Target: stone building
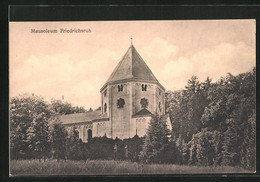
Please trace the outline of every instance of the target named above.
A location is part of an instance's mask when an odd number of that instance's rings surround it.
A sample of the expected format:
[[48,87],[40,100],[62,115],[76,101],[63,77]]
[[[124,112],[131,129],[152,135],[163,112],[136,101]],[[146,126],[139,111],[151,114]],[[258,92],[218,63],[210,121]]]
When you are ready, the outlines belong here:
[[61,115],[60,119],[69,132],[75,127],[79,132],[79,138],[81,138],[83,142],[87,142],[90,137],[100,137],[105,135],[110,138],[119,138],[121,139],[134,137],[135,135],[144,136],[152,115],[156,113],[163,116],[167,121],[167,127],[171,130],[172,126],[168,114],[165,114],[165,89],[155,77],[144,61],[138,53],[133,45],[131,45],[107,81],[100,90],[101,96],[101,110],[85,113],[81,113],[65,115]]

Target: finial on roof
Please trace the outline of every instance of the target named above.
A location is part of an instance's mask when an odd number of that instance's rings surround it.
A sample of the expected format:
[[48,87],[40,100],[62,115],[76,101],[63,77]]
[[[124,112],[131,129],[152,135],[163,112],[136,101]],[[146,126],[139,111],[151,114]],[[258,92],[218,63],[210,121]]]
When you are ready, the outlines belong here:
[[133,45],[132,42],[132,34],[131,37],[131,45]]

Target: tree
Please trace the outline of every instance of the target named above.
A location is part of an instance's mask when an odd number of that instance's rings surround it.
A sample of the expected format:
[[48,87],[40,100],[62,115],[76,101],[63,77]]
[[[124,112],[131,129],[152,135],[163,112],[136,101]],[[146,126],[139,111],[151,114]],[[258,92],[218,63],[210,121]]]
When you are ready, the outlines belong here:
[[[91,159],[113,159],[114,157],[114,147],[115,143],[121,143],[122,141],[118,139],[118,141],[116,140],[110,139],[112,138],[108,138],[105,136],[101,137],[97,137],[93,138],[87,143],[88,149],[87,154],[88,152],[88,157]],[[118,159],[118,156],[117,157]]]
[[10,136],[10,158],[13,159],[18,160],[20,158],[25,158],[26,154],[26,147],[27,149],[26,140],[26,136],[22,130],[22,129],[19,124],[16,128],[13,126],[11,127]]
[[128,157],[126,158],[124,154],[124,156],[124,159],[131,159],[129,160],[133,161],[138,162],[139,160],[138,156],[142,150],[142,147],[144,143],[144,138],[142,137],[138,137],[140,136],[136,135],[132,138],[124,139],[122,142],[122,148],[123,152],[125,155],[126,151],[126,147],[127,147],[128,155]]
[[93,109],[90,107],[88,111],[89,112],[93,112]]
[[[28,158],[32,157],[31,153],[33,149],[35,144],[39,146],[48,140],[42,140],[48,137],[39,138],[33,142],[29,139],[37,139],[32,135],[42,136],[46,134],[47,136],[48,124],[48,120],[51,116],[51,112],[48,108],[48,104],[44,101],[42,97],[40,97],[33,95],[23,94],[16,97],[11,98],[10,105],[10,146],[11,158]],[[38,127],[44,127],[42,132],[39,128],[40,133],[37,134],[35,130]],[[39,155],[44,155],[43,153]]]
[[169,92],[166,93],[166,108],[169,113],[171,118],[174,123],[173,132],[176,138],[182,137],[186,143],[191,140],[193,134],[197,133],[202,127],[201,116],[203,115],[205,107],[208,105],[207,95],[207,91],[211,86],[211,81],[208,77],[204,83],[199,83],[197,76],[192,76],[188,81],[187,85],[183,91]]
[[148,163],[155,162],[161,162],[161,157],[160,159],[161,151],[162,153],[167,145],[168,145],[170,132],[168,128],[167,129],[166,121],[163,117],[158,115],[159,114],[155,114],[152,118],[149,124],[149,125],[145,138],[144,145],[139,157],[142,162],[150,162]]
[[30,156],[36,158],[40,159],[43,158],[45,162],[45,160],[49,155],[51,140],[50,142],[50,137],[48,119],[50,118],[47,118],[46,113],[42,113],[34,116],[33,122],[32,120],[30,127],[27,130],[26,137],[27,135],[27,140]]
[[69,133],[66,144],[66,158],[74,160],[82,159],[84,157],[82,156],[84,151],[82,149],[82,142],[80,138],[79,140],[79,133],[75,126],[72,130],[70,133]]
[[207,128],[203,128],[202,130],[194,135],[192,139],[189,143],[190,147],[190,158],[189,160],[190,164],[194,164],[198,165],[209,166],[214,164],[217,158],[217,153],[218,155],[220,149],[219,145],[222,141],[220,139],[220,132],[216,131],[213,132],[208,130]]
[[181,141],[181,138],[178,138],[177,142],[176,140],[177,147],[178,145],[179,150],[181,153],[181,164],[183,165],[187,165],[189,161],[190,155],[189,144],[184,141],[183,138]]
[[[45,159],[53,154],[54,157],[58,159],[62,159],[67,151],[66,149],[70,149],[68,151],[73,158],[78,158],[80,151],[79,149],[80,145],[77,145],[81,142],[76,135],[77,130],[73,131],[74,135],[68,139],[68,142],[66,142],[66,132],[62,124],[58,122],[56,116],[60,114],[65,114],[79,112],[85,112],[84,107],[72,107],[69,103],[58,100],[52,100],[50,104],[42,99],[44,98],[34,95],[25,94],[15,97],[11,98],[10,103],[10,155],[11,159],[36,158],[41,159],[41,158]],[[65,143],[70,145],[65,147]]]
[[99,106],[99,107],[94,110],[97,111],[101,110],[101,106]]
[[74,113],[86,113],[86,109],[85,111],[84,107],[80,106],[79,108],[79,106],[75,106],[74,108],[73,106]]
[[166,145],[161,153],[160,152],[159,158],[160,158],[162,163],[180,164],[181,164],[182,160],[182,152],[177,145],[176,141],[174,140],[170,140],[167,145]]
[[[236,76],[229,74],[224,78],[222,78],[209,89],[208,98],[210,102],[203,115],[201,119],[204,126],[209,128],[212,131],[216,130],[222,133],[222,148],[219,152],[218,157],[218,163],[225,165],[230,165],[234,166],[239,165],[248,168],[252,168],[255,162],[255,124],[255,107],[256,93],[255,88],[256,84],[255,79],[255,69],[252,71],[247,73],[243,73]],[[253,165],[248,164],[250,160]]]
[[165,103],[166,113],[169,113],[170,119],[172,123],[173,127],[172,133],[173,131],[175,137],[178,138],[181,133],[180,132],[181,123],[182,117],[181,109],[182,95],[182,91],[177,91],[173,92],[171,91],[167,91],[165,94]]
[[52,153],[53,157],[57,159],[58,163],[60,159],[65,159],[66,155],[66,150],[67,140],[68,134],[65,128],[59,120],[56,119],[58,118],[53,118],[51,126],[51,143]]
[[243,141],[242,144],[243,147],[241,153],[241,165],[247,169],[255,169],[256,165],[256,116],[255,109],[254,111],[250,117],[249,118],[247,126],[245,128],[245,136]]
[[255,169],[255,152],[256,146],[255,144],[256,130],[255,126],[256,120],[256,72],[255,67],[252,71],[235,76],[228,73],[226,77],[221,77],[217,82],[213,83],[209,77],[204,82],[200,83],[194,75],[190,80],[184,90],[172,92],[168,91],[166,94],[166,109],[169,113],[173,123],[173,131],[172,135],[176,138],[177,145],[183,153],[183,164],[191,163],[189,164],[212,165],[226,165],[241,166],[250,169]]
[[61,114],[65,114],[80,113],[84,113],[87,111],[83,108],[85,107],[81,107],[75,106],[77,107],[71,106],[73,105],[67,102],[61,101],[63,100],[58,100],[52,99],[50,105],[50,109],[51,109],[53,113]]

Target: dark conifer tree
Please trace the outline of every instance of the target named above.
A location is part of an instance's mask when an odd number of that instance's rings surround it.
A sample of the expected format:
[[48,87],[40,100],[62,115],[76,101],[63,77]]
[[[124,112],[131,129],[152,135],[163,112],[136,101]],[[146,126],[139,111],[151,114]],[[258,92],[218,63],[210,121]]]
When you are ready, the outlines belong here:
[[169,143],[169,138],[170,132],[166,124],[166,120],[165,120],[157,114],[153,116],[151,120],[146,134],[144,143],[143,148],[140,154],[140,160],[143,162],[161,162],[161,157],[160,159],[161,152],[163,152],[165,148]]
[[68,134],[64,126],[59,121],[54,119],[54,120],[51,125],[51,138],[52,154],[55,159],[59,162],[60,159],[65,159],[66,155],[66,147],[68,138]]

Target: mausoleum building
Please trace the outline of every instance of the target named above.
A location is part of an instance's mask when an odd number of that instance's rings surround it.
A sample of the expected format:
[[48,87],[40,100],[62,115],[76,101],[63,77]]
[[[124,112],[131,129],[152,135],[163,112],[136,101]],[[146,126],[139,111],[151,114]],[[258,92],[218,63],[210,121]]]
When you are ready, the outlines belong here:
[[83,142],[87,142],[89,138],[106,136],[110,138],[118,138],[122,139],[135,137],[135,135],[144,136],[148,127],[150,121],[153,114],[157,113],[163,116],[167,121],[167,127],[171,130],[172,126],[168,114],[165,114],[165,88],[160,84],[144,61],[138,53],[133,45],[131,45],[106,82],[100,90],[101,96],[101,110],[99,110],[87,113],[81,113],[65,115],[61,115],[60,119],[68,131],[72,131],[75,126],[79,133],[79,137]]

